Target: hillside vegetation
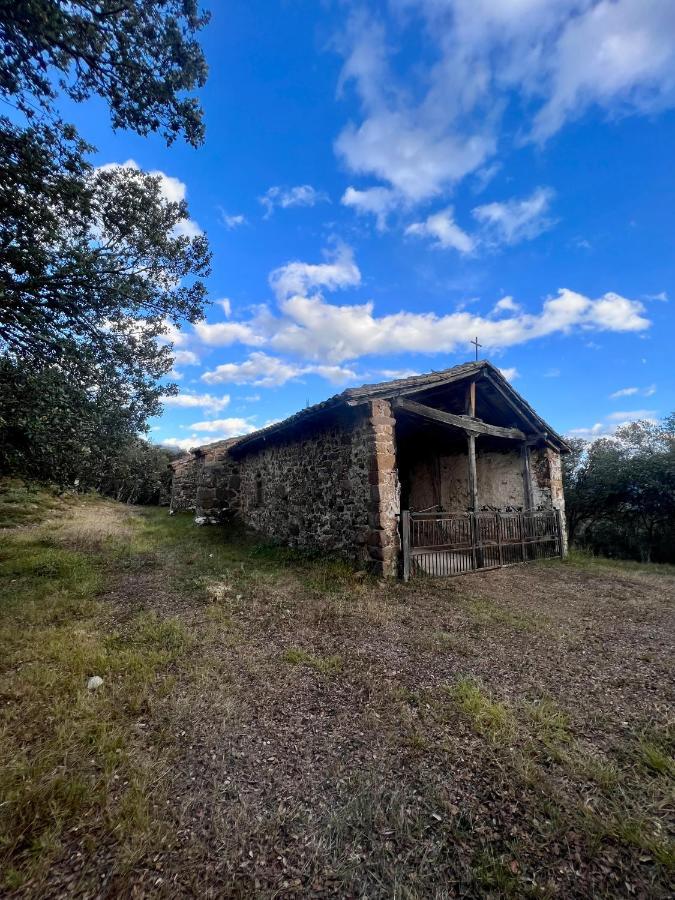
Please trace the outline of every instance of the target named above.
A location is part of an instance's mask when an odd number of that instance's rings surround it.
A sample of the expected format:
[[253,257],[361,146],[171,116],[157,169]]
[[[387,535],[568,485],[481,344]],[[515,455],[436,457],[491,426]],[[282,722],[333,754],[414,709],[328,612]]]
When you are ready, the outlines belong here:
[[[312,559],[259,543],[235,531],[195,528],[189,516],[168,516],[165,509],[129,507],[94,497],[67,498],[5,484],[0,500],[0,613],[0,886],[9,896],[360,896],[667,897],[674,853],[668,815],[673,786],[672,651],[675,568],[573,558],[434,582],[385,584],[356,574],[341,562]],[[89,677],[104,680],[97,690],[86,689]]]

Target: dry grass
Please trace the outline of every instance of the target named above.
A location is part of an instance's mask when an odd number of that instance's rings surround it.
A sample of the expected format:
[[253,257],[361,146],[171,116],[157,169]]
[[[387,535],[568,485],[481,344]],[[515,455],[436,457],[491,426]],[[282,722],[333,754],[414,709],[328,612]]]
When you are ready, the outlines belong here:
[[[31,516],[49,516],[48,524],[7,530],[0,545],[0,751],[0,885],[19,896],[214,896],[523,897],[667,897],[673,860],[670,820],[674,776],[670,657],[675,579],[667,572],[582,561],[521,567],[463,579],[384,586],[337,561],[293,554],[234,531],[194,528],[189,518],[88,499],[77,502],[37,494]],[[0,513],[17,522],[16,505],[0,498]],[[85,683],[91,674],[102,675],[104,687],[89,693]]]

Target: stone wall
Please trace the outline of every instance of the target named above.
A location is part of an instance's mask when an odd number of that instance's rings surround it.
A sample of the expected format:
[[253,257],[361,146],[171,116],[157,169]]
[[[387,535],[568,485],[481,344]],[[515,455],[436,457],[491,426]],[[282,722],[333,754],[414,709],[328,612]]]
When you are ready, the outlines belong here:
[[[465,512],[470,506],[468,483],[468,459],[466,453],[449,453],[430,454],[413,462],[410,471],[410,509],[423,510],[441,504],[444,510],[451,512]],[[480,438],[477,442],[476,462],[479,508],[487,507],[501,509],[511,506],[521,509],[525,506],[524,489],[520,449],[501,452],[492,450],[486,452],[480,449]]]
[[559,452],[548,447],[531,450],[531,464],[533,488],[533,505],[537,508],[552,508],[558,510],[560,514],[563,540],[563,556],[567,555],[568,547],[562,469],[562,459]]
[[339,553],[358,563],[371,563],[376,572],[396,574],[398,549],[397,536],[398,491],[393,440],[393,421],[388,404],[378,402],[350,410],[339,420],[313,426],[305,425],[301,434],[272,436],[261,448],[245,448],[241,454],[239,508],[241,519],[257,531],[291,546]]
[[239,511],[239,491],[240,485],[239,464],[231,456],[229,451],[237,439],[232,439],[201,448],[198,452],[199,478],[196,493],[196,521],[200,524],[216,524],[236,516]]
[[197,458],[191,453],[174,461],[171,465],[173,472],[170,505],[170,512],[194,510],[196,505],[196,498],[200,475],[200,468]]

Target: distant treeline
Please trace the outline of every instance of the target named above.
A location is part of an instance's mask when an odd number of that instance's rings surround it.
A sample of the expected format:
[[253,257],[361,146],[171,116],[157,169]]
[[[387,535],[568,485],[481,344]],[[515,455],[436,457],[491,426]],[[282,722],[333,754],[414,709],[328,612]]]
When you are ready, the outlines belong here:
[[675,563],[675,412],[659,423],[642,421],[623,426],[612,436],[590,442],[577,439],[570,441],[574,451],[564,458],[565,497],[570,543],[598,555],[649,562]]

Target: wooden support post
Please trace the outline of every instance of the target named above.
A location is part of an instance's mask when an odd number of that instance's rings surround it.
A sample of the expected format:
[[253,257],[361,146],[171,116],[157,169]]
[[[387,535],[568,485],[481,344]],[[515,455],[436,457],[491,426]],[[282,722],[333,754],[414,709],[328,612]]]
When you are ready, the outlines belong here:
[[477,472],[476,465],[476,439],[474,433],[467,433],[468,471],[468,481],[469,507],[471,511],[476,512],[478,507]]
[[483,567],[483,559],[482,550],[480,547],[480,525],[477,518],[478,506],[478,492],[476,458],[476,435],[467,431],[468,471],[469,503],[471,512],[473,557],[474,569]]
[[476,381],[471,381],[467,387],[465,403],[465,414],[475,419],[476,413]]
[[530,456],[530,446],[526,443],[521,444],[521,464],[524,493],[524,510],[527,511],[531,510],[533,506],[531,473]]
[[411,547],[410,540],[410,512],[404,509],[401,513],[401,537],[403,557],[403,579],[406,583],[410,577],[410,551]]

